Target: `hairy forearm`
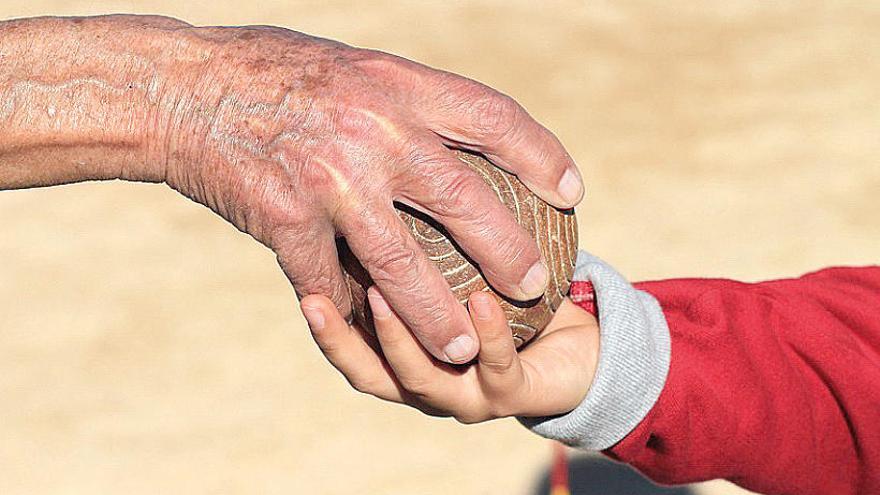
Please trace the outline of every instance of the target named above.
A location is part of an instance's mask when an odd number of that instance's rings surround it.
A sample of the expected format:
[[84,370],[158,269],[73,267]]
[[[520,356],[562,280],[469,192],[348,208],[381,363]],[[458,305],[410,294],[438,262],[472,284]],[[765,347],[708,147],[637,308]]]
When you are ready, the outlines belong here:
[[169,107],[179,100],[171,80],[178,77],[181,63],[176,56],[184,49],[169,32],[187,28],[186,24],[172,19],[156,17],[113,16],[94,18],[39,18],[0,22],[0,189],[32,187],[87,180],[119,178],[159,182],[164,179],[162,135],[168,129]]

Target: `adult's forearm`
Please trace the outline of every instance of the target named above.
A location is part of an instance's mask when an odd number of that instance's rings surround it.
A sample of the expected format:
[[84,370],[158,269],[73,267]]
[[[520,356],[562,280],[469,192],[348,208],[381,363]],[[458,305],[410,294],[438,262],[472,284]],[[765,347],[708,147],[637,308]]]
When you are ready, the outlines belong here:
[[126,16],[113,16],[98,18],[38,18],[0,22],[0,185],[0,189],[23,188],[89,180],[121,178],[148,181],[161,181],[164,177],[161,143],[168,142],[160,135],[170,129],[167,120],[174,114],[167,109],[178,99],[171,81],[180,65],[173,56],[178,49],[167,32],[187,27],[184,23],[167,18]]

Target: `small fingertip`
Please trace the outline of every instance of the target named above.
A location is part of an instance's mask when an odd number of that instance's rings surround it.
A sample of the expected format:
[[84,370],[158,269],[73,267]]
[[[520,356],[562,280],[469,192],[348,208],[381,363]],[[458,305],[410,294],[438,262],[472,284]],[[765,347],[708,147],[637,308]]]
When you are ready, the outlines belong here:
[[309,326],[312,331],[320,331],[326,326],[326,319],[323,310],[318,302],[312,299],[310,295],[309,297],[303,299],[300,305],[304,316],[307,321]]
[[374,318],[385,319],[391,316],[392,312],[390,307],[385,299],[375,286],[371,286],[368,290],[367,295]]
[[507,317],[497,298],[494,294],[486,292],[473,293],[469,299],[469,305],[473,320],[481,343],[497,341],[499,339],[509,339],[511,335],[509,324]]
[[492,304],[496,302],[491,294],[481,291],[472,293],[469,297],[469,307],[475,320],[486,321],[491,320],[493,316],[493,309]]

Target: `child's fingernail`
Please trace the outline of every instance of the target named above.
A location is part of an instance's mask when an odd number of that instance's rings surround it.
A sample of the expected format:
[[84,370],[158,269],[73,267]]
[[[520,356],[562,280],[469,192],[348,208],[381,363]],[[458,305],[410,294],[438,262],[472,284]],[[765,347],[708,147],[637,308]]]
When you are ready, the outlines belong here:
[[391,310],[384,298],[376,289],[371,288],[368,292],[368,297],[374,317],[383,318],[388,318],[391,314]]
[[319,331],[324,327],[325,323],[325,319],[323,313],[317,308],[309,306],[303,305],[302,304],[301,308],[304,315],[310,327],[314,330]]
[[471,303],[476,318],[482,320],[487,320],[491,319],[491,308],[489,300],[490,295],[481,293],[479,294],[475,294],[471,299]]
[[576,168],[572,167],[566,170],[561,179],[558,185],[558,192],[560,195],[569,205],[574,206],[580,201],[584,193],[584,186],[579,172]]
[[462,335],[453,339],[444,349],[444,353],[449,360],[455,363],[460,363],[465,362],[470,359],[474,352],[475,348],[475,342],[469,335]]
[[521,282],[520,287],[526,297],[531,298],[539,297],[545,291],[548,281],[549,273],[544,262],[539,260],[529,270]]

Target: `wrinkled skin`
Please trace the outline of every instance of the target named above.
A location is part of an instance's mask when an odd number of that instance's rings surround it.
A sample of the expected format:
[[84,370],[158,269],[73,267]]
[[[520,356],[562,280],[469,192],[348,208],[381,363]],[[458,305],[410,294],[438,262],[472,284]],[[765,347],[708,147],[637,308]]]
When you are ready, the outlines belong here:
[[[518,175],[534,191],[557,207],[569,208],[581,199],[583,188],[576,167],[557,139],[508,97],[474,81],[386,54],[271,27],[199,28],[168,18],[120,16],[107,18],[40,21],[73,40],[75,47],[120,58],[104,67],[97,61],[91,73],[71,75],[65,87],[64,74],[30,74],[59,84],[47,97],[83,86],[96,87],[91,104],[85,94],[77,109],[108,112],[106,122],[116,122],[119,112],[109,114],[113,98],[131,94],[134,116],[119,127],[145,130],[130,144],[124,131],[120,140],[135,148],[119,158],[119,143],[106,146],[104,162],[117,164],[74,176],[8,180],[5,187],[23,187],[98,178],[162,181],[188,197],[208,207],[273,250],[299,295],[320,294],[329,297],[343,315],[350,314],[351,304],[336,253],[335,238],[342,235],[402,319],[432,355],[449,362],[465,362],[477,355],[477,339],[464,307],[455,301],[439,271],[431,264],[396,216],[393,203],[397,201],[429,214],[443,224],[501,292],[520,301],[541,295],[547,275],[537,247],[481,179],[451,155],[447,146],[483,152],[494,163]],[[7,41],[15,31],[27,30],[27,20],[1,32]],[[134,67],[132,74],[119,75],[119,67]],[[20,98],[21,85],[5,92]],[[63,60],[56,60],[59,72],[64,70]]]

